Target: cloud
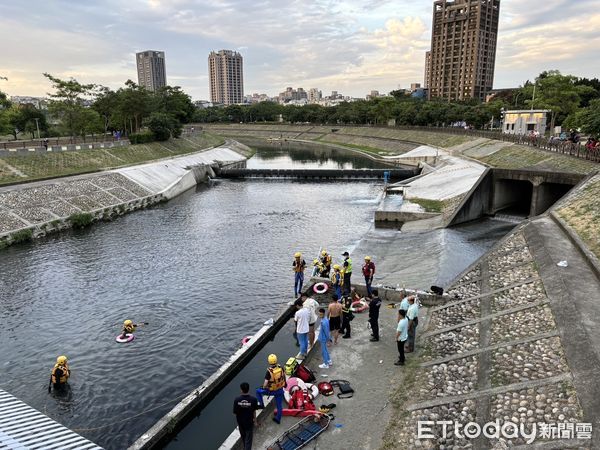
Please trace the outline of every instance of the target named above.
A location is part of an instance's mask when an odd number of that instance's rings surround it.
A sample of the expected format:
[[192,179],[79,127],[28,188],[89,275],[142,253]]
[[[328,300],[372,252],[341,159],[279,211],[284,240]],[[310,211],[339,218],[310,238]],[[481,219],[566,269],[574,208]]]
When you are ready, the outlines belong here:
[[[26,3],[8,2],[0,3],[2,53],[0,74],[10,77],[9,84],[2,80],[0,87],[13,95],[43,95],[50,87],[40,74],[47,71],[60,76],[73,76],[83,81],[118,87],[128,78],[136,79],[134,52],[148,49],[164,50],[166,54],[167,78],[173,84],[178,84],[195,98],[208,98],[207,57],[211,50],[236,49],[244,55],[245,92],[265,92],[273,95],[289,86],[317,87],[325,91],[335,90],[360,97],[373,88],[385,92],[423,79],[424,55],[430,44],[432,0],[267,0],[128,0],[101,0],[90,2],[32,0]],[[522,1],[502,0],[495,83],[497,87],[515,86],[545,70],[554,68],[581,76],[595,76],[600,70],[597,52],[600,34],[597,0],[547,0],[525,8]]]

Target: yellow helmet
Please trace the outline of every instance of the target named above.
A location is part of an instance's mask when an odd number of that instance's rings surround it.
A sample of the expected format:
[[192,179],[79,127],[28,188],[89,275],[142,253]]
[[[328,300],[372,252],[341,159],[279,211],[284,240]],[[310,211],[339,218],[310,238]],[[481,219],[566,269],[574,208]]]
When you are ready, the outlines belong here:
[[126,326],[128,326],[133,324],[132,320],[128,320],[130,319],[126,320],[125,319],[124,324]]
[[325,250],[324,250],[321,252],[322,256],[326,256],[327,255],[327,251]]
[[320,262],[319,261],[318,259],[314,259],[313,264],[316,265]]
[[296,252],[294,255],[295,258],[300,258],[302,256],[300,252]]
[[370,256],[366,256],[363,258],[367,261],[370,261],[371,259],[371,257]]
[[333,268],[335,269],[333,270],[338,270],[340,269],[340,265],[336,264],[334,264]]
[[63,355],[57,357],[57,364],[64,365],[67,361],[67,357]]
[[268,357],[268,363],[271,365],[277,364],[277,356],[274,354],[270,354]]

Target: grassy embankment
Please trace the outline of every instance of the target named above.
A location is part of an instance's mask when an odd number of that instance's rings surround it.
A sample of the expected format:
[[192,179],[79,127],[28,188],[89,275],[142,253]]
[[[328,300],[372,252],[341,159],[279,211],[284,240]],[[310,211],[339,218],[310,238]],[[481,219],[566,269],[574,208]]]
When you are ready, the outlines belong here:
[[143,163],[158,159],[191,153],[224,143],[224,139],[209,133],[202,133],[197,135],[184,137],[163,142],[156,142],[115,148],[56,152],[41,154],[34,154],[19,156],[14,155],[0,157],[0,185],[10,183],[21,182],[94,172],[114,168]]
[[584,188],[577,192],[564,204],[558,208],[556,212],[579,236],[596,256],[600,259],[600,175],[596,175]]

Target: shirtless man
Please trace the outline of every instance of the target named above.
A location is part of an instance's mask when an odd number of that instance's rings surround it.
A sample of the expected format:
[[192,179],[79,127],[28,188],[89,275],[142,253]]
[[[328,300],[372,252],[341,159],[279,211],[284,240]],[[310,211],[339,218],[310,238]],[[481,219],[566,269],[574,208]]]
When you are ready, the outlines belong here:
[[330,330],[333,336],[333,340],[334,344],[338,344],[339,332],[341,328],[342,305],[338,301],[337,296],[334,295],[333,298],[328,307],[328,315],[330,327]]

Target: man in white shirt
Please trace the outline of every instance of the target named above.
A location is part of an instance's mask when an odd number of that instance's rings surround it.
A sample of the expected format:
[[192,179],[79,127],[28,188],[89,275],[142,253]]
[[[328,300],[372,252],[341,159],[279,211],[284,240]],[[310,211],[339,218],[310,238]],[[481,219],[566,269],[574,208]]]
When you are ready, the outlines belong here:
[[303,307],[310,311],[309,333],[308,336],[308,349],[311,349],[315,342],[315,328],[316,322],[318,318],[317,312],[320,306],[318,302],[312,298],[307,296],[306,294],[302,294],[301,298],[303,301]]
[[396,338],[399,357],[398,361],[394,364],[399,366],[404,365],[405,361],[405,357],[404,346],[408,338],[408,319],[406,318],[406,314],[404,310],[400,308],[398,316],[399,319],[397,327]]
[[294,319],[296,322],[296,331],[298,339],[300,346],[300,352],[296,358],[299,359],[303,359],[307,356],[308,350],[308,338],[310,319],[311,314],[309,309],[303,307],[303,303],[301,299],[297,299],[294,304],[297,310],[295,314]]
[[408,341],[407,345],[406,354],[414,351],[416,335],[416,328],[418,324],[418,316],[419,308],[414,295],[408,298],[409,304],[408,310],[405,317],[408,319]]

